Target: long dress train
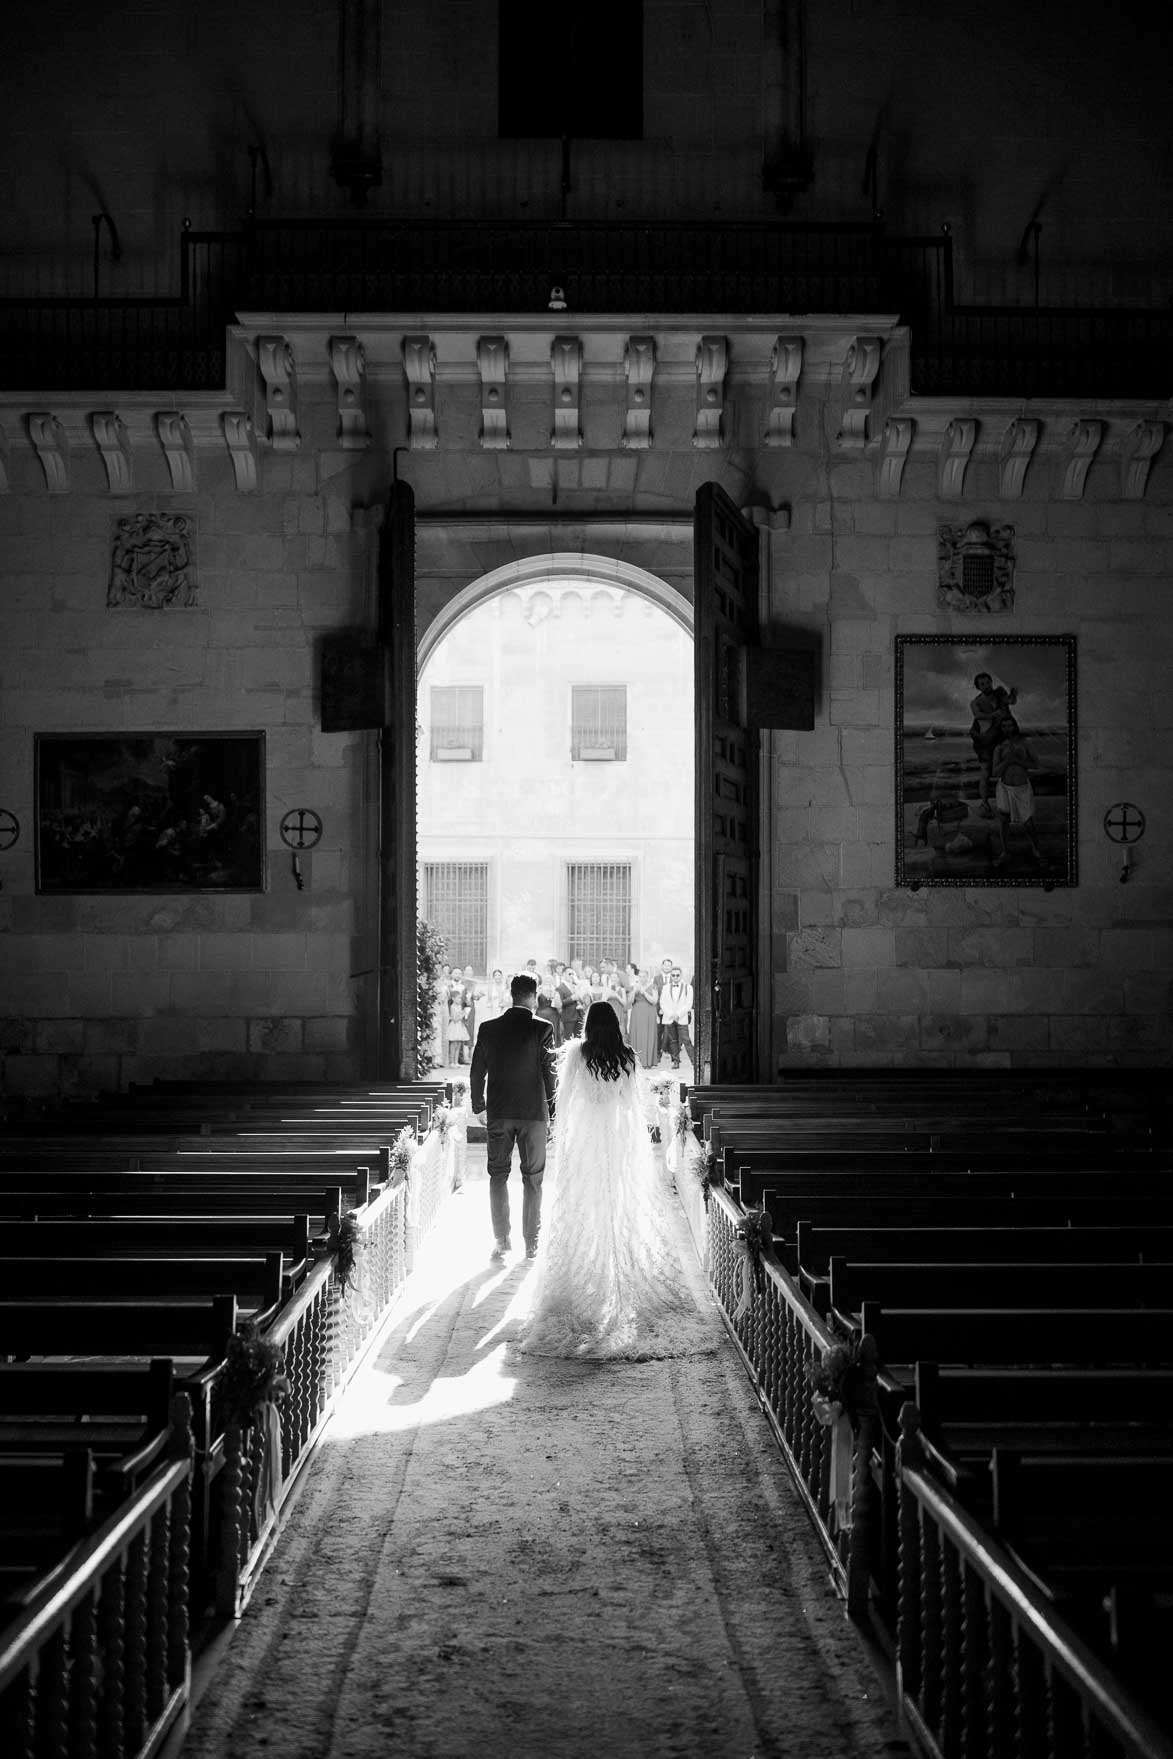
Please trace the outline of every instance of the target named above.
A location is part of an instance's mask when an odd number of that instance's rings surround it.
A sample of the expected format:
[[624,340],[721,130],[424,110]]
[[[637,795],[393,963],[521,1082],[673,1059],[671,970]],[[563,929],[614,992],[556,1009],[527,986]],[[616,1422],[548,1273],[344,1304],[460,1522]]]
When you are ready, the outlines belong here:
[[581,1039],[563,1045],[556,1102],[554,1168],[547,1189],[540,1249],[527,1313],[518,1336],[522,1350],[545,1356],[637,1360],[705,1353],[718,1347],[715,1315],[702,1313],[690,1288],[679,1245],[683,1225],[649,1139],[643,1082],[637,1069],[609,1082],[596,1077],[583,1061]]

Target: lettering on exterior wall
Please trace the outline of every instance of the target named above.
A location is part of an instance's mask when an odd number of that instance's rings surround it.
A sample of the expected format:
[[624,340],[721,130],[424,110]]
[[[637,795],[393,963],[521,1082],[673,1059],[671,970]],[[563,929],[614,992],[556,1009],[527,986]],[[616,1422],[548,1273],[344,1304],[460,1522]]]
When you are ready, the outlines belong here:
[[107,596],[107,606],[152,609],[195,606],[197,599],[196,560],[196,521],[191,515],[147,512],[114,521],[110,577]]

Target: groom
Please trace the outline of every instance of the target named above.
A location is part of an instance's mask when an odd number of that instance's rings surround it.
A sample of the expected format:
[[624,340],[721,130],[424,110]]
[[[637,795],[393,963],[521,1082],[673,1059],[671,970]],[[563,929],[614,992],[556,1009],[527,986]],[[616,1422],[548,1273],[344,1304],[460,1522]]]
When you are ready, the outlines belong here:
[[470,1072],[470,1101],[474,1114],[487,1113],[487,1159],[490,1184],[490,1209],[495,1242],[492,1258],[498,1260],[511,1250],[508,1183],[514,1143],[518,1146],[523,1188],[522,1222],[527,1258],[536,1258],[548,1129],[554,1110],[556,1081],[552,1024],[536,1018],[537,980],[528,971],[511,979],[511,1007],[497,1019],[484,1021],[477,1035]]

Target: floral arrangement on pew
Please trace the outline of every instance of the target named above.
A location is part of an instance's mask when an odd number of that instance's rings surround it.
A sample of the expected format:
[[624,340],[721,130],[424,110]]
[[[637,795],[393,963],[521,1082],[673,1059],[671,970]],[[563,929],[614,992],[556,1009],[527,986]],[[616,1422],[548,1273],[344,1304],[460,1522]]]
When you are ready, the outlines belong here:
[[391,1149],[389,1159],[391,1185],[395,1186],[409,1180],[412,1163],[416,1151],[417,1143],[413,1127],[405,1124]]
[[859,1428],[861,1411],[870,1404],[875,1373],[873,1353],[865,1349],[863,1341],[834,1342],[819,1358],[811,1358],[807,1365],[812,1407],[820,1425],[831,1430],[829,1502],[838,1532],[850,1531],[852,1523],[851,1494],[855,1436]]
[[655,1111],[655,1119],[648,1124],[653,1143],[659,1143],[663,1140],[670,1110],[670,1101],[672,1092],[679,1084],[669,1076],[658,1075],[649,1078],[646,1084],[648,1094]]
[[467,1106],[468,1088],[466,1083],[456,1083],[451,1102],[439,1106],[433,1114],[433,1126],[437,1131],[442,1149],[452,1142],[452,1191],[460,1191],[463,1185],[467,1132],[470,1116]]
[[711,1181],[704,1151],[696,1139],[688,1104],[686,1098],[669,1109],[669,1137],[665,1155],[665,1166],[674,1174],[681,1170],[691,1171],[701,1182],[706,1204]]
[[220,1418],[225,1426],[236,1425],[243,1431],[254,1431],[253,1520],[258,1533],[278,1503],[282,1484],[282,1440],[278,1405],[289,1389],[282,1349],[262,1337],[254,1321],[245,1321],[227,1342],[224,1363],[216,1388]]
[[773,1247],[772,1216],[762,1205],[745,1213],[737,1225],[733,1246],[735,1256],[741,1267],[740,1292],[732,1318],[736,1323],[749,1312],[755,1297],[763,1291],[765,1280],[762,1258],[764,1253]]
[[356,1287],[359,1254],[363,1243],[357,1211],[351,1210],[340,1218],[337,1214],[332,1214],[328,1221],[328,1251],[333,1263],[334,1273],[344,1294]]

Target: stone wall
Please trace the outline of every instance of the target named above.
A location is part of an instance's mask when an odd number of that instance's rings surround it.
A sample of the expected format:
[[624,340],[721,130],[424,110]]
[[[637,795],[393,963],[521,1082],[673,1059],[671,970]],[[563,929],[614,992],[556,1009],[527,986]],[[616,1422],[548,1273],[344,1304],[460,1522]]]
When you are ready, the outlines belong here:
[[[1032,301],[1034,261],[1017,257],[1024,225],[1040,217],[1043,302],[1166,302],[1173,234],[1154,144],[1164,139],[1168,21],[1165,0],[1133,0],[1126,30],[1109,28],[1101,11],[1060,0],[935,5],[905,0],[874,8],[807,2],[805,92],[815,180],[794,207],[797,218],[871,220],[870,160],[876,165],[875,195],[893,232],[936,234],[949,221],[959,248],[960,288],[984,300]],[[259,153],[256,194],[260,214],[344,214],[348,199],[332,178],[340,7],[291,0],[277,8],[209,0],[199,6],[103,6],[96,0],[48,0],[10,9],[0,70],[0,181],[6,214],[5,293],[91,292],[92,215],[105,205],[121,232],[120,262],[101,238],[103,293],[175,293],[179,227],[235,228],[251,203],[250,147]],[[643,0],[644,140],[572,142],[569,212],[574,219],[773,215],[777,206],[761,175],[772,79],[780,79],[783,0]],[[560,141],[497,139],[497,5],[403,3],[385,10],[376,102],[384,178],[368,197],[372,212],[555,219],[562,208]],[[617,61],[634,52],[628,32],[610,46]],[[1084,150],[1089,120],[1105,150]]]
[[[321,635],[374,622],[373,546],[396,445],[420,515],[417,612],[420,636],[469,583],[516,557],[578,551],[620,557],[678,586],[688,577],[688,515],[697,486],[712,478],[762,517],[770,586],[770,639],[818,651],[816,728],[770,735],[764,850],[770,907],[763,963],[772,1021],[771,1063],[1166,1063],[1170,1044],[1170,829],[1164,813],[1173,755],[1171,576],[1173,572],[1173,460],[1167,443],[1138,471],[1134,436],[1161,405],[966,405],[905,396],[904,332],[866,319],[807,323],[791,444],[768,444],[776,321],[731,319],[720,445],[696,444],[698,330],[684,321],[658,327],[651,447],[625,446],[624,332],[646,317],[584,325],[584,445],[551,458],[551,319],[510,320],[527,402],[508,452],[482,448],[474,330],[433,322],[439,362],[435,444],[411,444],[400,319],[366,324],[368,444],[344,451],[326,340],[341,324],[328,316],[289,329],[298,373],[293,406],[266,404],[252,324],[233,337],[232,393],[186,409],[193,437],[191,488],[176,487],[146,397],[109,397],[125,416],[128,460],[102,456],[84,394],[55,400],[58,429],[35,428],[27,399],[0,397],[7,493],[0,497],[0,805],[21,820],[21,839],[0,857],[5,1086],[11,1091],[88,1090],[169,1073],[355,1078],[370,1067],[376,896],[373,734],[322,734],[316,696]],[[896,634],[971,631],[974,621],[937,607],[937,525],[961,517],[1015,525],[1018,568],[1014,609],[980,618],[983,634],[1074,634],[1078,645],[1078,886],[897,889],[895,879],[893,647]],[[36,732],[257,729],[267,735],[267,885],[263,894],[39,896],[33,868],[33,751]],[[197,602],[160,610],[106,605],[113,520],[131,510],[193,510],[197,521]],[[1143,808],[1149,825],[1127,885],[1101,825],[1106,807],[1124,798]],[[299,805],[320,811],[325,829],[297,887],[277,825]],[[1006,434],[1025,409],[1039,428],[1022,484],[1007,467]],[[227,449],[220,417],[243,404],[255,419],[246,465]],[[1083,479],[1072,476],[1072,434],[1094,419],[1101,439]],[[851,367],[868,327],[880,334],[882,365],[865,387]],[[960,422],[974,445],[961,474],[949,465]],[[283,451],[276,416],[293,415],[301,438]]]

